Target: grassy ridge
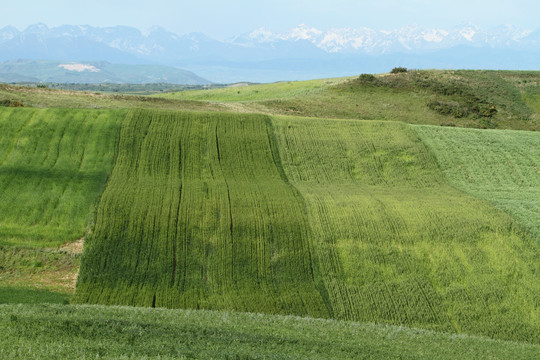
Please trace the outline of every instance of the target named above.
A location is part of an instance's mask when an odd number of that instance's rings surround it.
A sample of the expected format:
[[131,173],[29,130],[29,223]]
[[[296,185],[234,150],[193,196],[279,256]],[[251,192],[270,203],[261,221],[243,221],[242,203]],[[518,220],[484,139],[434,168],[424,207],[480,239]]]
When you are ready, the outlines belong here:
[[490,201],[498,207],[505,210],[529,229],[535,238],[540,239],[540,134],[535,132],[511,131],[482,131],[471,129],[459,129],[424,126],[414,127],[421,138],[435,154],[438,162],[448,181],[460,189],[473,195]]
[[510,217],[486,203],[456,190],[445,183],[435,161],[410,127],[400,123],[382,122],[333,121],[309,119],[275,118],[274,123],[285,174],[306,200],[315,246],[333,313],[336,318],[419,326],[449,331],[483,334],[491,337],[537,342],[540,331],[540,322],[538,302],[540,261],[538,248],[525,235],[514,229],[515,225]]
[[315,316],[327,316],[327,310],[315,284],[316,265],[311,261],[307,217],[300,198],[284,179],[271,134],[268,117],[260,116],[133,111],[122,128],[117,162],[100,203],[94,233],[87,242],[75,298],[77,302],[173,307],[226,309],[274,313],[309,314]]
[[338,78],[334,79],[326,79],[303,81],[278,82],[270,84],[266,84],[245,86],[234,86],[218,89],[185,91],[172,93],[160,94],[159,97],[170,99],[175,99],[205,101],[234,102],[241,101],[255,101],[270,100],[299,98],[318,93],[325,90],[331,86],[347,81],[347,78]]
[[93,207],[111,170],[120,120],[126,113],[119,111],[13,109],[0,108],[0,245],[14,245],[43,247],[59,245],[66,242],[75,240],[83,236],[92,217]]
[[540,126],[539,116],[533,103],[540,81],[540,72],[498,71],[426,71],[422,70],[398,74],[382,74],[374,76],[362,76],[358,78],[347,78],[268,84],[246,87],[180,92],[171,94],[157,95],[168,99],[206,101],[215,104],[220,102],[243,111],[262,112],[270,114],[332,118],[403,121],[414,124],[448,125],[464,127],[539,130]]
[[536,359],[540,356],[540,347],[536,345],[497,341],[485,338],[462,336],[401,327],[284,316],[223,312],[92,306],[29,305],[0,305],[0,326],[2,333],[0,340],[0,357],[8,359],[49,359],[70,358],[133,359],[346,359]]

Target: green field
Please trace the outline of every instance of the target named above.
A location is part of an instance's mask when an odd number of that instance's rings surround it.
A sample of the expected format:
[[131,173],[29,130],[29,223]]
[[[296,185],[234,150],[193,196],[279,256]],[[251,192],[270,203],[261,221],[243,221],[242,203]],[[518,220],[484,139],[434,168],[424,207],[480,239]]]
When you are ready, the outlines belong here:
[[441,168],[449,182],[458,188],[477,197],[487,200],[510,214],[529,230],[536,239],[540,241],[540,133],[519,131],[501,131],[497,130],[481,131],[473,129],[459,129],[423,126],[419,126],[414,129],[434,153]]
[[280,100],[285,99],[301,98],[322,92],[331,86],[346,82],[349,78],[338,78],[334,79],[325,79],[296,82],[297,81],[279,82],[269,84],[242,86],[232,86],[224,88],[211,90],[199,90],[170,93],[159,95],[159,97],[170,99],[223,102],[254,101]]
[[446,334],[412,328],[285,316],[225,312],[94,306],[28,305],[0,305],[0,357],[6,359],[168,359],[383,359],[475,359],[539,359],[540,345],[498,341],[486,338]]
[[465,194],[446,184],[436,162],[410,126],[398,123],[278,118],[270,119],[264,116],[133,111],[124,123],[120,137],[118,159],[100,203],[94,233],[87,242],[75,298],[78,303],[121,304],[179,308],[231,309],[242,311],[305,315],[423,327],[452,332],[487,335],[496,338],[535,342],[540,329],[539,310],[534,296],[540,292],[538,248],[509,216],[485,202]]
[[205,308],[274,313],[329,316],[317,289],[313,274],[317,272],[310,258],[309,230],[301,199],[283,177],[268,118],[261,116],[134,111],[126,120],[121,132],[118,159],[100,203],[93,235],[87,242],[75,298],[77,302],[192,308]]
[[515,230],[515,223],[509,216],[487,204],[452,188],[445,183],[435,161],[412,129],[404,124],[385,122],[336,121],[286,118],[275,119],[275,127],[282,161],[287,177],[305,199],[324,284],[328,292],[334,318],[402,324],[460,332],[485,334],[493,337],[537,341],[540,330],[538,298],[540,292],[538,247],[524,234]]
[[79,239],[86,233],[93,218],[94,208],[113,165],[115,148],[121,119],[125,113],[121,111],[101,111],[57,109],[16,109],[0,108],[0,199],[0,245],[10,245],[44,247],[51,247]]

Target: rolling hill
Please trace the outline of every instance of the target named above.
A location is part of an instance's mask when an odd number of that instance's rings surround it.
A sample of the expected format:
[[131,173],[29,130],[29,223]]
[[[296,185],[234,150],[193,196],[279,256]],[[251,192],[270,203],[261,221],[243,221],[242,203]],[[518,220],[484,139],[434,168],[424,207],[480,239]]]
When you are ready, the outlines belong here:
[[[153,96],[105,95],[8,86],[0,87],[0,100],[7,105],[33,105],[29,108],[0,108],[0,171],[5,180],[0,193],[0,302],[29,304],[0,306],[0,323],[6,332],[1,354],[15,358],[41,352],[46,356],[112,357],[323,358],[371,357],[376,358],[538,358],[540,333],[539,207],[538,132],[511,129],[538,130],[538,72],[421,72],[251,86]],[[60,305],[74,292],[59,281],[77,270],[81,268],[71,305]],[[61,244],[84,237],[85,241],[82,257]],[[148,346],[126,351],[143,337],[148,336]],[[123,308],[110,305],[132,305],[162,309]],[[74,338],[85,339],[77,348],[68,345]],[[171,335],[180,333],[184,340],[171,343]]]

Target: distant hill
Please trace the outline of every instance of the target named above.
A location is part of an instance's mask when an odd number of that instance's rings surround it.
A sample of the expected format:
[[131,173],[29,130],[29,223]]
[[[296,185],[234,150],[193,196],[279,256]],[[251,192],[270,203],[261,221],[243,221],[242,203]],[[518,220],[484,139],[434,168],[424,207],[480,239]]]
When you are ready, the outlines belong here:
[[113,64],[104,61],[98,62],[86,62],[35,60],[12,60],[0,63],[0,82],[42,82],[65,83],[85,83],[89,84],[104,83],[127,83],[131,84],[162,83],[197,85],[212,83],[192,72],[168,66],[158,65],[140,65]]

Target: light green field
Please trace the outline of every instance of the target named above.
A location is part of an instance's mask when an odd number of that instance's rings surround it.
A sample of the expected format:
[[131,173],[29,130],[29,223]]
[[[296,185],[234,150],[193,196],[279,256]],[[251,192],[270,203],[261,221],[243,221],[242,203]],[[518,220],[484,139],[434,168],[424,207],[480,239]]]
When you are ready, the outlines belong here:
[[102,111],[53,109],[18,109],[0,108],[0,245],[9,245],[43,247],[52,247],[81,238],[87,231],[92,220],[95,205],[113,165],[115,148],[121,119],[125,113],[121,111]]
[[436,163],[413,130],[405,124],[383,122],[295,119],[283,117],[274,120],[282,163],[287,177],[305,199],[316,252],[334,318],[401,324],[460,332],[482,334],[492,337],[538,342],[540,330],[540,310],[537,296],[540,292],[538,246],[517,230],[514,221],[507,215],[484,202],[456,190],[445,183]]
[[540,133],[520,131],[499,131],[495,130],[485,131],[470,129],[444,128],[440,127],[419,126],[415,128],[421,138],[434,153],[442,170],[449,182],[461,190],[488,201],[509,213],[529,230],[537,240],[540,240]]
[[118,160],[99,205],[94,233],[87,242],[75,297],[76,302],[167,307],[224,309],[256,312],[329,316],[315,283],[316,265],[311,260],[307,218],[300,198],[283,177],[268,118],[256,115],[173,113],[134,111],[127,118],[121,131]]
[[498,341],[485,338],[446,334],[412,328],[285,316],[224,312],[93,306],[29,305],[0,305],[0,357],[6,359],[145,359],[351,359],[424,359],[428,360],[445,359],[538,359],[540,355],[540,345]]
[[271,100],[297,98],[303,97],[318,93],[334,85],[343,83],[351,78],[337,78],[335,79],[326,79],[303,81],[298,81],[280,82],[269,84],[254,85],[246,86],[233,86],[224,88],[208,90],[182,91],[183,92],[170,93],[159,95],[159,97],[170,99],[228,102],[241,101]]

